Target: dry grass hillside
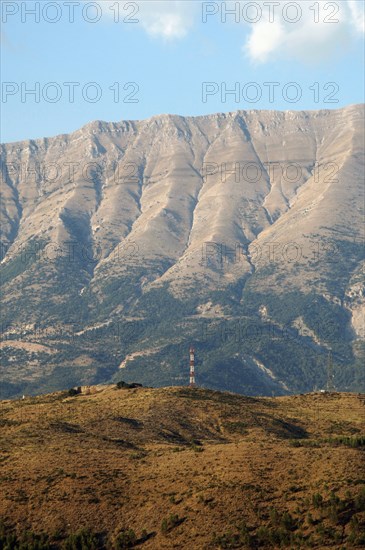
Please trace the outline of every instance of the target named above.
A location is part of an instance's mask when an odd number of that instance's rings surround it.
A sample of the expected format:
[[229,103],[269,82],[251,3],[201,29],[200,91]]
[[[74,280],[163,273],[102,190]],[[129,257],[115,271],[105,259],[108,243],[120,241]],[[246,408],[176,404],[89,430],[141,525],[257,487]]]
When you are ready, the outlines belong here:
[[118,389],[114,386],[91,387],[91,393],[71,397],[65,392],[13,401],[0,401],[1,448],[0,548],[42,549],[47,548],[79,549],[140,547],[144,549],[287,548],[362,548],[365,544],[365,485],[363,467],[365,396],[358,394],[311,394],[274,398],[256,398],[187,387]]

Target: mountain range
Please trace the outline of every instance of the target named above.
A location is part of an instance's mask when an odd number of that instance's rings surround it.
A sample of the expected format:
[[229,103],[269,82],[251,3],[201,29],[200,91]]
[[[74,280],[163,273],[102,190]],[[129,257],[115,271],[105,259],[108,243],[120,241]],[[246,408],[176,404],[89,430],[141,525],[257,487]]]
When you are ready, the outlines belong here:
[[188,384],[190,344],[196,348],[196,381],[201,386],[253,395],[282,395],[331,386],[344,391],[365,390],[364,357],[364,105],[356,105],[336,110],[304,111],[241,111],[194,117],[159,115],[143,121],[93,122],[70,134],[1,145],[1,303],[2,307],[1,348],[2,359],[0,397],[4,398],[63,389],[75,385],[126,380],[156,386]]

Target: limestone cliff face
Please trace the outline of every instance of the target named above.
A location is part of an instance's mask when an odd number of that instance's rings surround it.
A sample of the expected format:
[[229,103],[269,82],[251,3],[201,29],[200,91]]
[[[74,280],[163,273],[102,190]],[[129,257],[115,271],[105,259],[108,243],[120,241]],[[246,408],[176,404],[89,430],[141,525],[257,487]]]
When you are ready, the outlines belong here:
[[[229,293],[235,287],[237,304],[243,301],[240,293],[246,288],[257,293],[284,296],[291,292],[307,295],[314,293],[326,302],[352,312],[352,327],[357,337],[364,338],[361,316],[364,307],[363,288],[355,275],[360,270],[363,233],[364,106],[351,106],[340,110],[303,112],[240,111],[233,113],[196,117],[161,115],[144,121],[94,122],[69,135],[1,145],[2,176],[1,225],[2,284],[6,321],[14,325],[43,322],[57,332],[56,327],[73,321],[59,305],[81,298],[88,312],[80,314],[80,330],[87,330],[98,322],[105,323],[119,315],[143,316],[137,305],[140,297],[162,288],[177,300],[187,301],[193,292],[201,296],[193,314],[201,318],[200,309],[217,292]],[[224,305],[215,299],[215,317],[222,318]],[[26,300],[27,307],[15,312],[13,300]],[[120,364],[127,355],[126,350],[114,362]],[[104,303],[110,304],[106,314],[101,312]],[[264,305],[272,319],[272,308]],[[122,282],[125,292],[116,289]]]

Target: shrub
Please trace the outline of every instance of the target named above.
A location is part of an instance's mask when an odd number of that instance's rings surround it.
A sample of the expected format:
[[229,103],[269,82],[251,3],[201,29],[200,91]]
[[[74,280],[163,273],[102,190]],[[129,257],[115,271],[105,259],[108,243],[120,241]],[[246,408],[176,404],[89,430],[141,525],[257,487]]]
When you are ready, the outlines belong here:
[[132,383],[128,383],[123,381],[119,381],[118,383],[117,381],[116,387],[119,389],[131,389],[143,387],[142,384],[134,382]]
[[348,542],[352,544],[356,544],[360,546],[364,546],[365,544],[365,533],[362,528],[356,516],[353,516],[350,522],[350,526],[351,530],[348,538]]
[[74,534],[70,534],[64,542],[62,546],[62,550],[97,550],[98,546],[98,540],[96,536],[88,529],[83,529]]
[[138,450],[140,451],[136,451],[130,454],[130,458],[137,460],[142,459],[143,459],[147,456],[147,452],[143,450]]
[[323,498],[321,494],[317,493],[315,493],[312,497],[312,503],[315,508],[319,508],[322,507],[323,503]]
[[182,523],[182,519],[176,514],[169,514],[171,515],[167,518],[163,518],[161,525],[161,531],[163,534],[167,534],[169,532],[174,528]]
[[294,518],[286,511],[282,516],[280,522],[280,527],[281,527],[285,530],[292,531],[296,529],[297,528],[297,524]]
[[129,384],[123,381],[118,381],[116,385],[117,388],[120,389],[128,389],[130,387]]
[[364,512],[365,510],[365,487],[363,487],[360,493],[355,498],[354,505],[355,503],[355,510],[358,512]]
[[219,535],[219,536],[215,534],[213,536],[213,545],[218,546],[223,549],[228,549],[239,548],[243,547],[239,539],[239,535],[230,533],[224,533],[223,535]]
[[326,442],[331,444],[334,445],[342,445],[349,446],[353,448],[356,448],[365,446],[365,436],[354,436],[350,437],[346,436],[340,436],[338,437],[332,437],[325,439]]
[[135,532],[131,529],[126,529],[128,530],[122,530],[118,535],[115,541],[115,550],[120,550],[128,548],[132,548],[136,543],[137,539]]
[[212,544],[221,548],[242,548],[244,544],[244,546],[250,548],[255,548],[255,543],[254,538],[250,535],[249,531],[245,522],[241,522],[237,527],[238,532],[234,534],[230,532],[218,535],[214,532]]
[[202,443],[198,440],[196,439],[192,439],[189,441],[191,449],[195,451],[196,452],[203,452],[204,450],[202,446]]
[[267,527],[263,526],[262,526],[260,527],[259,527],[256,533],[256,538],[258,542],[259,545],[263,545],[267,544],[271,542],[271,535],[270,531]]
[[307,516],[307,519],[308,525],[314,525],[315,522],[311,513],[309,512]]
[[28,531],[24,533],[18,537],[15,533],[11,532],[7,529],[3,523],[0,523],[0,548],[6,550],[50,550],[51,547],[48,541],[48,536],[44,534],[40,535],[36,534],[32,532]]
[[290,514],[286,511],[282,514],[273,507],[270,512],[270,519],[272,526],[278,527],[284,530],[289,531],[294,531],[297,527],[297,523]]

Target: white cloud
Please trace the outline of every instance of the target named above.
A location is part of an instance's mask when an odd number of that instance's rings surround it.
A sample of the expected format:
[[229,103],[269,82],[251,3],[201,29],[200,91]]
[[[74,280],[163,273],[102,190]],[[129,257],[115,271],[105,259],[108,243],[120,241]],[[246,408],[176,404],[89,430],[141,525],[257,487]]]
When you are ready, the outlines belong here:
[[251,34],[248,39],[244,49],[248,54],[251,59],[260,62],[265,62],[270,54],[272,52],[281,47],[284,40],[285,34],[281,22],[275,22],[271,23],[267,21],[262,22],[254,25]]
[[150,14],[145,16],[142,25],[148,33],[154,36],[160,36],[167,39],[180,38],[184,37],[188,33],[189,25],[179,13],[171,13]]
[[[269,62],[273,57],[289,58],[309,62],[331,58],[354,40],[354,36],[364,32],[364,20],[365,4],[363,0],[318,0],[314,3],[310,0],[295,0],[302,10],[302,18],[293,24],[283,18],[283,6],[296,3],[288,0],[266,0],[266,3],[276,4],[280,2],[274,9],[275,18],[273,23],[269,21],[269,8],[263,0],[255,0],[262,7],[262,16],[258,22],[251,24],[242,20],[244,25],[249,27],[249,35],[242,51],[254,62],[259,63]],[[116,4],[119,4],[120,19],[130,16],[139,22],[129,27],[141,28],[152,37],[169,41],[183,38],[189,34],[195,24],[200,24],[202,0],[110,0],[98,0],[104,12],[110,18],[114,17]],[[241,4],[243,12],[248,13],[243,8],[252,2],[248,0],[227,0],[227,8],[232,9],[232,5]],[[311,7],[319,4],[320,22],[314,22],[315,13]],[[231,24],[222,24],[222,31],[230,32]],[[219,22],[221,9],[219,9],[218,14],[210,19]],[[289,8],[288,16],[293,18],[294,8]],[[138,12],[133,13],[132,5],[138,6]],[[323,22],[326,17],[330,21],[338,22]],[[220,0],[216,0],[217,6]]]
[[[138,24],[135,24],[136,27],[140,26],[149,34],[154,37],[159,37],[167,40],[184,38],[193,26],[199,2],[195,2],[180,0],[145,0],[132,2],[125,0],[119,0],[119,11],[122,20],[128,13],[134,19],[138,19]],[[104,12],[113,17],[116,10],[115,6],[116,2],[107,0],[102,2]],[[130,4],[134,4],[138,7],[138,11],[132,15],[133,9]],[[114,8],[110,9],[114,4]]]
[[353,24],[357,31],[361,33],[365,33],[365,3],[361,0],[348,0],[348,6],[350,10]]
[[[275,56],[290,58],[310,62],[327,59],[343,49],[354,39],[354,32],[364,32],[364,3],[360,0],[338,0],[334,2],[323,0],[319,1],[319,21],[315,22],[315,12],[309,8],[314,5],[306,0],[296,0],[302,10],[302,15],[297,22],[291,23],[283,18],[282,6],[288,3],[281,0],[281,5],[275,8],[275,15],[274,22],[269,22],[269,8],[263,6],[263,15],[259,22],[250,25],[251,29],[249,36],[243,49],[247,56],[254,62],[263,63],[269,61]],[[295,16],[294,11],[288,13],[290,18]],[[335,9],[338,4],[339,10]],[[326,17],[328,22],[323,21]]]

